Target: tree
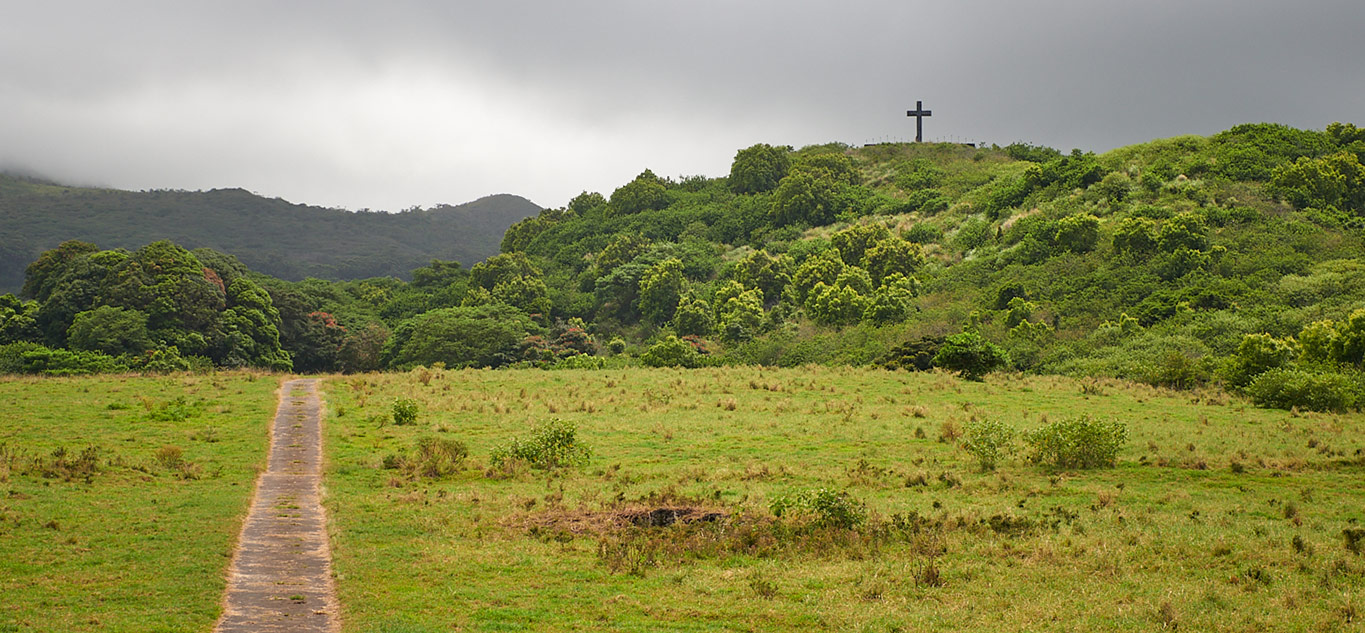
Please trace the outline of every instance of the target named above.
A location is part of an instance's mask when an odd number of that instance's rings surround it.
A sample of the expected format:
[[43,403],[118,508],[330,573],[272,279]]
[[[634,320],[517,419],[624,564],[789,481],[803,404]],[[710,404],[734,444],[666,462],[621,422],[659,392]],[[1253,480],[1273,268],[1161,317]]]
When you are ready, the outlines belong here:
[[713,312],[709,303],[702,299],[694,297],[684,297],[679,303],[674,314],[674,329],[682,336],[694,336],[707,337],[711,335],[715,328],[715,321]]
[[1077,253],[1085,253],[1094,249],[1098,241],[1099,218],[1089,214],[1079,214],[1059,219],[1056,224],[1057,228],[1054,237],[1054,243],[1060,248]]
[[872,296],[861,318],[875,325],[886,325],[903,321],[909,316],[913,308],[913,300],[918,294],[917,281],[895,272],[883,279],[882,284]]
[[537,276],[530,276],[518,275],[498,282],[489,293],[494,301],[518,308],[527,314],[548,316],[552,306],[548,296],[548,290],[546,284]]
[[529,259],[523,252],[512,252],[499,254],[491,257],[484,261],[474,265],[470,270],[470,280],[476,285],[491,291],[501,282],[507,281],[519,277],[541,277],[541,271]]
[[1280,166],[1272,174],[1270,181],[1270,190],[1284,198],[1299,209],[1312,208],[1325,209],[1329,208],[1365,212],[1365,169],[1355,152],[1343,151],[1320,158],[1301,157],[1293,163]]
[[884,279],[893,275],[910,276],[924,263],[924,257],[920,246],[896,237],[890,237],[875,243],[865,251],[862,266],[870,275],[875,284],[880,288]]
[[652,171],[647,169],[629,183],[618,188],[614,191],[609,202],[608,207],[613,215],[629,215],[648,210],[662,209],[667,203],[667,192],[662,180],[655,176]]
[[640,313],[655,324],[662,324],[673,318],[687,283],[683,270],[682,261],[676,258],[669,258],[658,263],[646,270],[640,281],[638,304]]
[[95,244],[74,240],[61,242],[58,247],[44,252],[26,268],[25,279],[21,295],[45,303],[57,286],[58,282],[76,260],[82,257],[100,251]]
[[792,281],[791,285],[796,294],[798,301],[804,303],[811,291],[817,283],[823,283],[829,286],[833,286],[845,267],[844,263],[837,248],[828,248],[806,259],[792,276]]
[[814,321],[823,325],[837,326],[854,324],[861,320],[870,303],[866,297],[848,285],[829,286],[819,281],[810,292],[806,304],[806,311]]
[[853,266],[864,266],[864,258],[868,250],[877,244],[895,237],[886,226],[879,223],[864,223],[850,226],[833,234],[830,239],[833,246],[837,249],[846,264]]
[[348,373],[376,371],[383,367],[383,350],[391,335],[389,329],[380,323],[370,323],[362,327],[349,330],[343,340],[337,354],[341,370]]
[[68,345],[72,350],[98,352],[113,356],[126,354],[141,355],[154,346],[148,332],[146,315],[134,310],[110,306],[102,306],[77,314],[67,334]]
[[37,318],[40,304],[36,301],[21,301],[12,294],[0,295],[0,345],[21,342],[37,342],[42,340],[42,331],[38,328]]
[[1009,365],[1008,355],[1003,349],[974,332],[964,332],[946,338],[944,344],[934,357],[934,366],[960,372],[964,378],[971,380],[980,380],[986,373]]
[[1202,251],[1208,248],[1207,228],[1202,217],[1190,212],[1184,212],[1168,219],[1161,226],[1157,236],[1158,248],[1167,253],[1173,253],[1180,249],[1186,249],[1196,251]]
[[1120,221],[1114,233],[1113,245],[1116,252],[1133,256],[1143,256],[1153,252],[1157,249],[1156,223],[1149,218],[1137,217],[1129,217]]
[[717,315],[716,321],[717,329],[725,341],[737,341],[748,340],[757,334],[764,316],[762,292],[755,288],[746,289],[737,281],[729,281],[719,287],[716,292],[714,303]]
[[791,163],[789,155],[791,148],[784,146],[776,147],[761,143],[738,151],[733,161],[728,181],[731,190],[737,194],[751,194],[772,191],[787,174]]
[[451,367],[479,367],[498,366],[514,360],[518,344],[530,334],[543,334],[542,329],[520,310],[506,305],[496,304],[488,306],[447,308],[430,311],[406,321],[396,329],[385,351],[389,366],[398,368],[442,362]]
[[805,224],[820,226],[832,223],[842,209],[838,186],[828,171],[818,170],[793,170],[781,180],[773,197],[770,217],[776,225]]
[[749,253],[735,264],[734,273],[735,279],[746,287],[759,289],[762,293],[766,305],[776,303],[780,298],[783,291],[790,282],[791,260],[784,255],[773,256],[763,249]]

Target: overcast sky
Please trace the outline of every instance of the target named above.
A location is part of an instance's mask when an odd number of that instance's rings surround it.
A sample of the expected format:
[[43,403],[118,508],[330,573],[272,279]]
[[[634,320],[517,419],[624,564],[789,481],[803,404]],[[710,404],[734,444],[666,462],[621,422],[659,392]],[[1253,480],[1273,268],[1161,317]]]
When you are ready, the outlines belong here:
[[65,182],[133,189],[239,187],[308,204],[390,210],[468,201],[493,193],[516,193],[544,206],[561,206],[582,190],[609,192],[647,167],[664,176],[726,174],[736,150],[758,142],[799,146],[836,140],[850,144],[914,138],[914,121],[904,114],[919,99],[934,114],[924,122],[926,140],[1027,142],[1097,151],[1179,134],[1210,134],[1242,122],[1274,121],[1317,130],[1336,120],[1365,123],[1365,0],[1153,0],[1118,2],[1095,0],[894,0],[821,2],[732,0],[569,2],[562,0],[253,2],[0,0],[0,167],[25,169]]

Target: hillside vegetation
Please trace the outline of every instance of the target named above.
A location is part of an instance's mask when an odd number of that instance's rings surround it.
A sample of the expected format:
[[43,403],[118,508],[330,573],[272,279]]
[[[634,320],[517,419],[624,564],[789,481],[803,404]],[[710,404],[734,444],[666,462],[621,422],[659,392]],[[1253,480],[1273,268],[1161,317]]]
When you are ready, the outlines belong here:
[[340,280],[382,276],[407,277],[411,270],[434,258],[454,260],[470,265],[496,253],[496,244],[508,226],[541,210],[530,201],[511,195],[495,195],[462,205],[409,210],[400,213],[354,212],[293,204],[277,198],[267,199],[238,188],[203,192],[161,191],[134,192],[105,189],[64,187],[0,174],[0,291],[18,291],[22,284],[24,267],[42,252],[68,240],[82,240],[106,247],[135,249],[157,240],[170,240],[189,248],[205,247],[233,254],[254,270],[283,279],[299,280],[309,277]]
[[[291,366],[302,371],[401,369],[423,365],[552,367],[847,364],[958,371],[970,379],[998,370],[1124,378],[1177,389],[1218,382],[1269,406],[1345,410],[1362,402],[1361,364],[1365,356],[1365,168],[1365,131],[1345,123],[1316,131],[1251,123],[1215,135],[1158,140],[1099,155],[1027,145],[976,149],[952,144],[824,145],[798,149],[761,145],[739,150],[727,177],[663,178],[647,170],[607,195],[589,192],[510,226],[501,240],[501,253],[471,267],[437,259],[413,271],[410,282],[388,277],[342,282],[284,282],[253,273],[227,255],[153,245],[179,262],[180,281],[168,281],[142,250],[132,254],[68,244],[30,266],[24,292],[36,303],[9,299],[8,338],[111,354],[130,350],[91,341],[78,317],[104,305],[145,315],[150,336],[132,352],[178,347],[181,354],[206,356],[214,362]],[[204,296],[214,311],[256,309],[262,319],[222,320],[199,339],[179,336],[215,319],[166,308],[188,296]],[[144,287],[196,286],[202,294],[115,291],[135,263]],[[244,305],[238,296],[258,287],[270,304]],[[49,366],[13,360],[9,367],[45,371]]]

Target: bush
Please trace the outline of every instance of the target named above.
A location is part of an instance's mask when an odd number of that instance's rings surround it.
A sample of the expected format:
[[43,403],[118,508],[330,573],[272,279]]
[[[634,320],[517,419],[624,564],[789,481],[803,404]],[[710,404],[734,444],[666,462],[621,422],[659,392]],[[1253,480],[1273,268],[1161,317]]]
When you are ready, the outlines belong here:
[[1015,431],[1012,427],[998,421],[982,420],[968,423],[964,448],[977,458],[980,468],[983,472],[994,470],[1000,459],[1012,453]]
[[418,408],[417,404],[413,399],[402,398],[394,401],[392,405],[393,424],[398,425],[411,425],[416,423]]
[[987,373],[1001,367],[1008,366],[1010,362],[1006,351],[974,332],[964,332],[946,338],[944,343],[934,357],[934,366],[960,372],[964,378],[971,380],[979,380]]
[[816,526],[847,529],[854,529],[867,521],[867,511],[865,505],[845,492],[837,492],[821,488],[799,492],[793,495],[784,495],[773,500],[769,506],[775,516],[793,515],[800,517],[808,517]]
[[440,478],[456,473],[461,463],[468,456],[468,448],[464,443],[457,440],[426,436],[416,439],[413,454],[389,457],[384,460],[385,467],[399,469],[414,479],[425,478]]
[[664,340],[650,347],[641,357],[642,362],[651,367],[673,367],[696,368],[705,365],[705,359],[690,343],[675,336],[670,335]]
[[1119,451],[1127,440],[1128,429],[1123,423],[1116,421],[1100,421],[1084,415],[1080,417],[1057,421],[1025,434],[1024,440],[1031,450],[1030,459],[1036,463],[1046,463],[1058,468],[1091,468],[1114,465]]
[[535,468],[550,469],[586,463],[592,454],[590,448],[576,438],[576,426],[572,423],[555,418],[542,424],[534,430],[530,438],[523,440],[514,437],[509,444],[495,448],[490,457],[493,466],[500,467],[510,461],[522,461]]
[[1258,406],[1283,409],[1297,408],[1318,411],[1330,411],[1343,412],[1356,406],[1359,401],[1360,387],[1347,376],[1339,373],[1322,372],[1291,368],[1275,368],[1267,371],[1254,378],[1248,387],[1247,392]]

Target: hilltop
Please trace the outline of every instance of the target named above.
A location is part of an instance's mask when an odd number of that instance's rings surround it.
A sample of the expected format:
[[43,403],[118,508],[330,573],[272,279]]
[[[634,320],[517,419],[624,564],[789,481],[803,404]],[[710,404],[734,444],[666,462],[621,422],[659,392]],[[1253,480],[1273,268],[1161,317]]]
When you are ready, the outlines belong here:
[[[112,300],[134,310],[162,309],[150,299],[180,283],[202,286],[205,297],[222,295],[199,277],[248,278],[268,292],[279,312],[279,342],[257,327],[258,348],[245,349],[227,332],[186,339],[181,329],[207,320],[188,309],[149,338],[164,345],[179,340],[220,362],[246,358],[305,371],[451,366],[768,365],[843,364],[952,369],[972,378],[996,370],[1119,378],[1179,389],[1215,384],[1254,395],[1261,404],[1342,410],[1365,400],[1365,129],[1336,123],[1321,131],[1249,123],[1209,137],[1185,136],[1125,147],[1101,155],[1022,144],[977,148],[951,144],[822,145],[799,148],[760,144],[737,151],[728,176],[667,178],[647,170],[608,194],[589,192],[513,224],[502,237],[501,253],[469,268],[435,260],[413,271],[410,283],[393,279],[292,283],[255,275],[213,252],[190,253],[165,244],[130,257],[84,245],[47,257],[31,287],[35,303],[9,308],[34,317],[47,345],[64,345],[75,316]],[[151,294],[127,295],[121,270],[163,265],[174,260],[185,280],[144,279]],[[231,283],[217,305],[269,314],[249,286]]]
[[384,276],[405,277],[415,268],[435,258],[458,261],[468,266],[496,253],[501,234],[512,224],[541,210],[527,199],[511,195],[494,195],[464,204],[392,213],[350,211],[295,204],[276,198],[265,198],[241,189],[219,189],[199,192],[163,190],[139,192],[63,186],[41,180],[0,174],[0,291],[17,291],[23,282],[24,267],[44,251],[73,238],[105,247],[135,249],[158,240],[170,240],[190,248],[205,247],[234,255],[252,269],[281,279],[298,280],[308,277],[337,280]]

